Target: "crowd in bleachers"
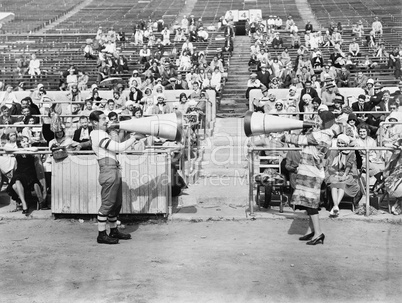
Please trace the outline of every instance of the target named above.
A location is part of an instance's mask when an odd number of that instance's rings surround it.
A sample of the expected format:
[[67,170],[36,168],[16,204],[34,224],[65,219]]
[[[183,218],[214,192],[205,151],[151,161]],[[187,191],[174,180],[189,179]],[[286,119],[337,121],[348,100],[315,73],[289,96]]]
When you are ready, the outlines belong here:
[[[1,108],[0,122],[3,150],[7,152],[40,149],[46,147],[53,153],[63,147],[67,150],[91,150],[89,135],[92,129],[87,118],[93,110],[99,109],[104,111],[110,121],[137,119],[145,115],[165,114],[177,112],[184,114],[185,121],[190,127],[191,145],[197,142],[196,133],[200,123],[205,124],[206,108],[210,98],[207,92],[211,90],[219,95],[222,88],[225,63],[229,54],[224,47],[212,50],[213,56],[206,57],[206,50],[198,50],[192,43],[197,42],[207,42],[209,38],[200,18],[196,20],[192,14],[189,18],[183,17],[181,24],[176,22],[171,31],[164,25],[162,20],[145,22],[140,19],[131,38],[122,31],[116,32],[112,27],[105,31],[100,26],[93,39],[87,39],[82,59],[91,62],[99,70],[95,83],[91,83],[87,72],[80,69],[74,65],[65,70],[60,70],[59,92],[47,91],[44,85],[40,83],[42,79],[41,66],[34,53],[30,60],[24,59],[18,70],[21,76],[28,75],[38,83],[34,90],[25,90],[24,84],[14,88],[8,84],[0,100]],[[34,190],[41,208],[47,207],[45,198],[50,189],[51,155],[40,157],[33,157],[24,162],[27,156],[16,154],[1,157],[1,169],[4,184],[8,184],[8,192],[17,202],[17,207],[27,213],[27,203],[25,196]],[[35,164],[39,161],[43,168],[45,181],[28,182],[20,177],[20,171],[23,167]],[[140,47],[139,58],[140,69],[130,70],[128,60],[122,52],[130,39],[136,46]],[[133,148],[139,150],[161,144],[165,141],[160,138],[138,134],[138,142]],[[127,139],[127,132],[121,130],[111,129],[110,134],[115,140],[120,142]],[[177,91],[178,99],[169,100],[166,91]],[[127,73],[131,74],[127,81],[118,76]],[[110,90],[101,90],[100,86],[105,86],[106,81]],[[18,97],[25,93],[23,99]]]
[[[250,48],[251,56],[249,63],[251,73],[247,85],[246,97],[249,101],[253,110],[274,115],[291,113],[284,116],[314,122],[318,112],[328,110],[335,115],[337,123],[344,125],[344,133],[334,141],[334,146],[375,147],[380,146],[398,149],[402,142],[401,131],[402,114],[402,80],[400,76],[402,50],[396,47],[394,51],[388,51],[384,49],[383,30],[380,20],[375,18],[367,36],[365,36],[366,29],[358,24],[354,25],[351,36],[345,36],[341,24],[331,23],[323,37],[320,31],[315,31],[309,21],[305,26],[304,35],[300,40],[299,30],[290,16],[286,22],[284,31],[277,31],[283,26],[280,22],[257,20],[248,29],[252,43]],[[365,150],[355,152],[331,152],[327,160],[327,184],[330,188],[330,194],[334,203],[330,214],[336,216],[339,212],[339,204],[345,195],[353,198],[360,192],[357,179],[366,166]],[[373,190],[376,195],[384,185],[387,176],[392,174],[388,164],[393,154],[389,151],[371,150],[369,157],[370,161],[368,176],[373,178]],[[370,70],[375,69],[378,64],[385,64],[389,69],[389,74],[393,74],[399,81],[398,87],[391,92],[372,77]],[[288,89],[288,94],[279,99],[277,95],[278,89]],[[392,207],[393,214],[400,214],[400,206],[397,201]],[[296,56],[292,58],[289,54],[291,48],[297,49]],[[372,56],[382,59],[376,63],[369,61]],[[286,44],[280,36],[290,35],[286,40],[290,44]],[[330,57],[324,60],[323,49]],[[299,111],[301,115],[290,115]],[[349,92],[343,88],[356,90]],[[294,152],[289,152],[291,159]]]

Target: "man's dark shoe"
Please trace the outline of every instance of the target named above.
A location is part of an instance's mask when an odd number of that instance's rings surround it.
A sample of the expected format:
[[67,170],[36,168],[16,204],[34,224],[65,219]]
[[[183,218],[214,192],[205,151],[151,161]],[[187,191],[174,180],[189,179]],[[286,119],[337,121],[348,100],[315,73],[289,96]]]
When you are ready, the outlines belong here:
[[119,228],[111,228],[110,231],[109,237],[113,238],[118,239],[126,240],[131,239],[131,235],[129,234],[122,233],[117,229]]
[[99,232],[99,234],[97,238],[97,242],[101,244],[117,244],[119,243],[119,239],[117,238],[113,238],[107,235],[105,230],[104,232]]

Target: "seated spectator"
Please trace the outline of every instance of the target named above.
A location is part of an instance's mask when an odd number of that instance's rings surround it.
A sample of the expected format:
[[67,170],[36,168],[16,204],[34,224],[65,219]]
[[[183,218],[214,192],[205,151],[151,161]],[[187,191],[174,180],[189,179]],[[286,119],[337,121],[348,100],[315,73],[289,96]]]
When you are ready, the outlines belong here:
[[274,37],[272,41],[272,44],[271,44],[273,48],[282,48],[283,46],[283,39],[280,37],[278,32],[277,31],[274,35]]
[[145,45],[143,45],[141,50],[139,51],[140,63],[140,64],[144,64],[149,61],[150,57],[151,57],[151,53],[150,48],[149,48]]
[[304,86],[306,82],[311,81],[311,74],[306,66],[303,66],[300,71],[298,70],[296,74],[296,76],[299,82]]
[[78,89],[81,91],[83,91],[87,89],[87,85],[89,80],[88,72],[84,72],[80,71],[78,73]]
[[282,63],[279,60],[279,58],[275,57],[272,62],[271,65],[272,76],[276,77],[280,77],[283,67]]
[[177,76],[177,80],[175,84],[175,89],[181,90],[180,89],[186,90],[187,88],[188,90],[188,84],[186,80],[184,79],[183,78],[181,73],[180,72]]
[[362,71],[359,71],[353,81],[354,81],[354,87],[358,87],[364,89],[366,86],[368,79],[368,77],[364,75]]
[[197,38],[197,40],[201,42],[207,42],[208,40],[209,35],[207,31],[203,28],[205,27],[200,27],[197,33],[198,40]]
[[151,111],[150,109],[151,114],[166,114],[171,113],[173,112],[169,105],[166,103],[166,99],[162,96],[161,95],[157,97],[157,101],[155,105],[152,106]]
[[[45,208],[44,201],[46,194],[46,185],[44,180],[38,181],[36,166],[42,165],[42,161],[40,155],[20,154],[15,155],[17,167],[7,189],[8,194],[15,200],[21,201],[23,211],[21,212],[27,216],[29,213],[27,200],[32,197],[30,192],[35,191],[38,202],[39,208]],[[35,150],[31,147],[31,143],[27,137],[23,137],[20,144],[22,150],[31,151]]]
[[97,55],[96,55],[94,50],[93,47],[93,43],[92,39],[87,39],[86,42],[86,46],[84,48],[84,56],[86,59],[95,60],[97,59]]
[[370,96],[370,97],[374,95],[374,80],[372,79],[368,79],[366,86],[364,89],[366,95]]
[[336,82],[338,87],[349,87],[350,85],[350,79],[351,75],[350,71],[347,70],[345,66],[342,66],[340,71],[338,73],[336,78]]
[[366,39],[366,45],[371,49],[375,49],[377,46],[377,41],[375,36],[375,32],[374,31],[370,31],[369,35],[367,35],[365,39]]
[[[357,179],[358,175],[357,176],[356,156],[355,152],[348,150],[330,150],[325,167],[326,177],[325,181],[330,188],[332,199],[334,205],[330,212],[331,216],[339,216],[339,205],[345,195],[350,197],[354,197],[360,192],[360,187]],[[340,148],[344,148],[349,146],[350,140],[348,136],[344,134],[340,134],[337,138],[337,146]]]
[[378,64],[377,62],[373,62],[369,57],[367,54],[364,59],[361,61],[360,62],[358,66],[367,70],[370,70],[375,68]]
[[173,105],[173,109],[174,111],[178,111],[184,114],[185,113],[187,112],[188,106],[188,98],[186,94],[185,93],[181,93],[179,97],[179,101],[174,103]]
[[[280,113],[285,113],[287,112],[285,108],[284,102],[280,100],[276,100],[274,109],[272,109],[269,113],[269,114],[273,114],[274,115]],[[281,117],[286,117],[283,115],[281,115]]]
[[321,94],[322,104],[326,105],[330,110],[334,105],[334,101],[336,97],[336,93],[335,90],[336,86],[332,83],[330,82],[326,84]]
[[182,48],[182,53],[184,53],[184,51],[189,52],[190,55],[192,55],[194,51],[194,47],[192,42],[187,38],[187,40],[183,43]]
[[289,108],[287,107],[292,106],[298,108],[299,104],[300,95],[301,94],[297,93],[297,90],[295,86],[290,86],[289,91],[285,98],[283,99],[285,106],[285,108]]
[[253,73],[250,76],[250,78],[247,83],[246,97],[247,101],[249,98],[249,94],[250,90],[255,89],[260,89],[261,87],[261,83],[257,78],[257,74]]
[[354,141],[359,137],[358,130],[357,126],[358,122],[357,116],[353,113],[350,113],[348,116],[347,124],[346,124],[344,132],[350,139],[351,141],[351,146],[354,146]]
[[314,73],[318,73],[317,74],[322,72],[324,64],[324,60],[323,60],[321,52],[317,52],[315,57],[312,59],[311,60],[312,70],[313,68]]
[[380,36],[380,38],[383,34],[383,29],[382,24],[379,20],[378,17],[375,17],[373,22],[372,25],[372,30],[376,36]]
[[69,101],[75,102],[79,102],[83,101],[82,98],[81,91],[79,90],[77,85],[75,84],[70,87],[70,91],[65,95],[68,97]]
[[132,101],[136,104],[140,104],[142,101],[143,95],[142,91],[137,88],[138,87],[132,86],[131,85],[130,90],[128,97],[128,100]]
[[28,74],[30,75],[31,79],[34,78],[36,78],[41,75],[41,67],[40,69],[41,64],[40,60],[37,58],[35,53],[34,52],[31,56],[31,61],[30,59],[28,70]]
[[[133,86],[137,87],[141,86],[142,82],[140,75],[139,77],[139,72],[138,70],[134,70],[131,77],[130,78],[128,82],[129,87]],[[134,82],[135,80],[135,84]]]
[[89,117],[90,113],[94,110],[95,110],[94,105],[93,107],[93,103],[92,101],[87,99],[88,100],[85,100],[84,108],[83,109],[81,113],[82,117],[83,116]]
[[332,69],[330,65],[329,64],[325,64],[324,66],[324,70],[320,73],[320,79],[321,85],[324,85],[325,83],[325,79],[330,78],[335,79],[337,75],[336,70],[337,69]]
[[364,36],[364,27],[361,20],[359,20],[358,23],[354,23],[352,26],[352,36],[356,37],[360,42],[361,38]]
[[115,101],[113,99],[109,99],[107,102],[105,109],[102,111],[106,114],[104,115],[109,115],[109,113],[114,112],[117,114],[118,113],[120,113],[121,112],[117,109],[116,108]]
[[[380,154],[380,151],[374,150],[369,150],[369,175],[370,177],[374,176],[379,184],[382,179],[382,171],[384,170],[385,166],[384,162]],[[359,137],[355,140],[356,147],[363,147],[367,148],[372,147],[377,147],[377,143],[373,138],[369,136],[369,128],[364,125],[359,126]],[[366,169],[366,150],[359,150],[359,154],[362,160],[362,170]]]
[[13,104],[18,104],[20,103],[15,94],[13,91],[13,87],[11,85],[7,85],[6,87],[6,91],[4,93],[1,101],[0,102],[0,106],[6,105],[7,107],[11,108]]
[[[262,89],[262,97],[259,99],[254,98],[252,102],[253,106],[253,111],[256,112],[268,113],[269,112],[274,108],[274,106],[269,99],[268,93],[268,89],[267,88],[263,88],[265,89]],[[276,99],[274,95],[271,95],[274,97],[272,101],[274,102]]]
[[186,51],[183,51],[183,52],[179,59],[179,66],[178,70],[181,71],[188,71],[191,69],[192,65],[190,54]]
[[4,105],[0,107],[1,112],[0,119],[0,123],[1,125],[8,124],[13,124],[17,122],[18,120],[17,118],[13,117],[11,117],[10,109],[5,105]]
[[221,73],[219,72],[219,68],[215,68],[214,73],[207,72],[207,78],[203,80],[202,84],[202,88],[203,90],[207,90],[209,89],[213,90],[217,93],[220,92],[221,86]]
[[[302,96],[300,103],[299,101],[299,111],[302,112],[314,112],[316,111],[313,105],[313,99],[310,94],[306,93]],[[315,115],[313,114],[303,114],[305,115],[300,115],[303,121],[314,121]]]
[[115,70],[116,74],[120,74],[127,73],[129,70],[128,63],[128,59],[122,54],[117,52],[114,54],[115,58]]
[[76,146],[76,150],[91,150],[90,136],[91,130],[92,132],[92,127],[88,125],[88,117],[86,116],[81,116],[79,120],[80,126],[74,133],[73,140],[74,142],[78,143]]
[[290,36],[291,42],[291,48],[297,49],[299,48],[301,44],[301,40],[300,37],[297,32],[293,31],[295,32],[291,32]]
[[297,68],[297,73],[301,73],[302,72],[302,68],[304,67],[308,70],[305,70],[310,73],[314,72],[312,64],[307,55],[303,56],[302,55],[302,60],[299,60]]
[[[272,78],[270,83],[269,84],[269,89],[276,89],[281,88],[282,83],[281,83],[279,78],[275,77],[273,78]],[[258,85],[258,83],[252,82],[251,83],[251,84]],[[261,87],[261,82],[260,85]],[[250,83],[250,80],[249,81]]]
[[220,72],[223,73],[224,71],[224,67],[222,63],[222,61],[218,60],[218,56],[216,54],[210,64],[210,67],[212,71],[216,68],[214,67],[218,67]]
[[110,68],[105,61],[103,61],[98,69],[97,82],[98,84],[105,79],[110,77],[111,72]]
[[355,38],[353,38],[351,43],[349,45],[349,54],[353,57],[360,57],[360,48],[358,43],[357,43]]

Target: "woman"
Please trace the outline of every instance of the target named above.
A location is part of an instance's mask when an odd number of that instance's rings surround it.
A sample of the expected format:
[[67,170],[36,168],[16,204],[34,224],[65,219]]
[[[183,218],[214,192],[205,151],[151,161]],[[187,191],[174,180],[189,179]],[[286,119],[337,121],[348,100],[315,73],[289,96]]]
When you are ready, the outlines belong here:
[[320,201],[321,185],[325,177],[324,167],[325,163],[325,156],[332,142],[332,138],[340,132],[339,126],[334,125],[335,117],[330,111],[323,111],[318,114],[317,121],[321,124],[316,128],[312,132],[306,135],[286,134],[282,136],[281,141],[301,146],[302,147],[301,158],[296,179],[296,185],[295,190],[292,196],[292,204],[299,205],[306,210],[309,217],[309,226],[308,233],[298,239],[302,241],[311,240],[306,243],[309,245],[315,245],[320,243],[324,244],[325,235],[323,234],[320,226],[318,210]]
[[83,101],[82,98],[81,93],[76,84],[75,84],[71,86],[71,90],[67,93],[67,98],[68,96],[69,101],[75,102],[79,102]]
[[[350,197],[355,197],[358,193],[360,189],[357,178],[356,154],[349,150],[331,150],[328,156],[326,168],[326,183],[330,187],[332,199],[334,205],[330,212],[330,216],[339,216],[339,205],[345,194]],[[337,138],[337,147],[342,148],[348,147],[351,141],[349,137],[344,134],[340,134]]]
[[[370,177],[374,176],[376,179],[376,185],[382,183],[382,173],[385,167],[384,162],[381,157],[379,151],[373,150],[369,150],[369,175]],[[376,141],[368,135],[369,129],[368,124],[364,124],[359,127],[359,136],[356,140],[356,147],[377,147]],[[359,154],[362,160],[362,170],[366,169],[366,150],[359,150]]]
[[103,108],[104,107],[107,100],[103,98],[100,97],[99,94],[98,90],[93,90],[92,95],[90,98],[86,99],[86,101],[91,101],[94,106]]
[[355,143],[354,142],[359,136],[358,129],[356,125],[358,120],[357,121],[357,117],[354,113],[350,113],[348,117],[347,124],[345,128],[345,134],[351,139],[351,143]]
[[[35,143],[40,141],[41,139],[40,134],[41,136],[41,128],[35,128],[27,126],[22,129],[22,133],[21,131],[23,137],[26,137],[30,140],[28,141]],[[26,117],[25,116],[23,123],[26,125],[32,125],[39,124],[38,118],[37,118],[30,115]]]
[[[39,204],[39,208],[43,207],[44,198],[46,195],[45,186],[38,180],[36,166],[39,160],[41,166],[41,160],[39,155],[21,154],[16,154],[15,156],[17,164],[17,168],[14,173],[14,175],[7,189],[8,194],[15,200],[21,200],[23,211],[21,212],[27,216],[29,212],[26,199],[31,196],[31,192],[35,191]],[[35,151],[38,149],[31,148],[29,138],[23,137],[21,141],[21,145],[22,151]]]
[[388,175],[385,179],[383,185],[390,198],[396,198],[395,203],[391,207],[391,213],[395,215],[400,215],[402,212],[401,208],[402,188],[402,151],[401,153],[402,145],[402,141],[400,138],[394,145],[395,150],[387,166],[386,171]]
[[187,111],[188,107],[188,98],[186,94],[185,93],[181,93],[179,97],[179,102],[175,102],[173,105],[173,109],[176,111],[178,111],[184,114]]

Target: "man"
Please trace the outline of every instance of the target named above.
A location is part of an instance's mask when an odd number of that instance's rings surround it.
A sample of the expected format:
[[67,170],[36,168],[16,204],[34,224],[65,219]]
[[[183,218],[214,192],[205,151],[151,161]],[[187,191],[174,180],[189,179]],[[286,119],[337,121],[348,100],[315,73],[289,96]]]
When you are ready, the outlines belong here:
[[186,81],[187,80],[183,80],[183,77],[181,73],[180,72],[177,76],[177,80],[175,84],[175,89],[179,89],[180,91],[180,89],[184,90],[188,89],[188,85]]
[[354,37],[352,41],[349,45],[349,54],[353,57],[355,58],[360,56],[360,48],[358,43],[357,43],[355,38]]
[[270,78],[270,74],[267,69],[267,65],[266,64],[262,64],[264,65],[261,65],[261,71],[257,72],[257,79],[267,88],[269,88]]
[[88,126],[88,117],[84,116],[81,116],[79,120],[81,127],[76,130],[75,131],[73,137],[73,141],[80,143],[81,144],[77,145],[76,149],[81,150],[91,150],[90,138],[90,134],[92,130],[92,126]]
[[[98,162],[100,171],[99,176],[99,182],[101,186],[101,197],[102,203],[98,213],[98,233],[97,242],[104,244],[118,244],[120,239],[126,240],[131,239],[131,235],[122,233],[117,229],[117,217],[120,212],[122,201],[122,194],[121,190],[122,186],[120,168],[116,156],[116,152],[121,152],[129,148],[136,140],[133,133],[127,141],[120,143],[112,140],[106,131],[108,125],[106,115],[101,111],[96,110],[90,114],[90,121],[93,126],[93,130],[90,135],[92,144],[92,148],[96,155]],[[106,224],[108,220],[110,228],[109,236],[106,232]]]
[[337,77],[337,86],[340,87],[349,87],[350,85],[349,80],[350,82],[350,73],[346,68],[345,66],[342,66],[340,71],[338,72]]
[[381,37],[383,34],[383,28],[381,23],[378,18],[379,17],[375,17],[374,22],[372,24],[372,29],[374,32],[376,36],[377,36],[377,35]]
[[272,41],[272,47],[275,48],[282,48],[283,46],[283,39],[280,37],[278,32],[277,32],[275,33],[274,34],[274,39]]
[[305,26],[305,30],[306,32],[308,31],[313,32],[313,25],[312,25],[310,20],[308,20]]
[[364,89],[366,87],[368,79],[368,77],[364,75],[362,71],[359,71],[357,74],[357,75],[354,80],[355,84],[355,87],[358,87]]
[[399,81],[398,86],[398,90],[397,90],[391,94],[392,98],[393,96],[395,100],[396,99],[402,95],[402,81]]

